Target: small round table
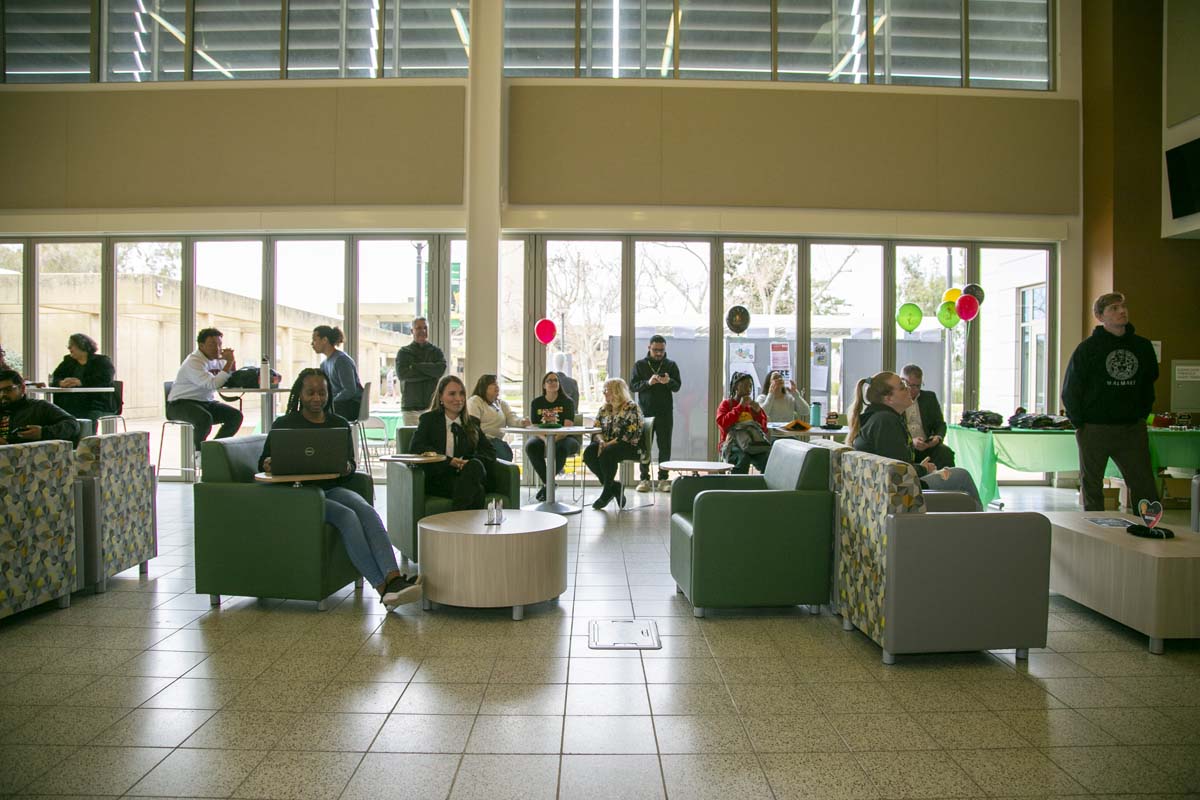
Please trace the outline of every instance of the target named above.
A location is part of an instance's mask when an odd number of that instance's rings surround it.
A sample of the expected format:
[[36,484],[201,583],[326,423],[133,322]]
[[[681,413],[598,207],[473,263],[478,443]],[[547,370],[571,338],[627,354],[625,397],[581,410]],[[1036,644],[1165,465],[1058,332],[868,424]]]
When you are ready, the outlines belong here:
[[288,475],[273,475],[272,473],[258,472],[254,476],[255,482],[269,484],[278,484],[289,483],[297,487],[302,486],[305,481],[312,481],[332,480],[341,477],[335,473],[323,473]]
[[772,438],[794,438],[799,439],[822,438],[830,438],[846,435],[849,431],[849,427],[827,428],[820,426],[814,426],[805,430],[788,430],[778,423],[768,423],[768,432]]
[[668,472],[681,472],[690,473],[695,476],[707,474],[722,474],[730,472],[736,466],[728,462],[718,461],[675,460],[659,463],[659,468]]
[[580,514],[583,507],[557,502],[555,497],[556,479],[556,468],[555,443],[557,438],[563,436],[590,434],[599,433],[601,429],[597,427],[577,426],[566,426],[558,428],[544,428],[532,425],[528,427],[505,427],[501,429],[503,433],[519,435],[526,437],[541,436],[547,440],[546,453],[547,466],[546,473],[546,500],[540,503],[528,504],[522,507],[524,510],[544,512],[565,515]]
[[487,525],[487,511],[455,511],[425,517],[418,522],[418,550],[421,556],[424,595],[423,606],[428,611],[434,602],[463,607],[484,608],[511,606],[513,620],[522,620],[525,605],[556,598],[565,591],[567,584],[567,521],[560,515],[536,511],[505,510],[501,524]]

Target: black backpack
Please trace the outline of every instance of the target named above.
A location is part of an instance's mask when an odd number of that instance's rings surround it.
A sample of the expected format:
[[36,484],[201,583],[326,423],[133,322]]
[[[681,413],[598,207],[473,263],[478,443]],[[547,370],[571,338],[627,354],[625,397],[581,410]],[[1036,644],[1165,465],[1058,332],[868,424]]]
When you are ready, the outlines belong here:
[[[233,372],[223,386],[229,388],[253,389],[259,387],[259,367],[240,367]],[[272,386],[277,385],[282,376],[277,372],[271,369],[272,381]]]
[[991,411],[981,410],[969,410],[963,412],[960,424],[964,427],[968,427],[983,430],[1002,427],[1004,421],[1000,414]]

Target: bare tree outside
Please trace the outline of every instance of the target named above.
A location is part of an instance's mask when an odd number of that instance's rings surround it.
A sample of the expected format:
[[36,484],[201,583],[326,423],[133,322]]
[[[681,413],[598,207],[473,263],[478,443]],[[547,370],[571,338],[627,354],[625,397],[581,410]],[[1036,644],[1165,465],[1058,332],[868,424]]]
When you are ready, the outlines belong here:
[[616,242],[559,241],[547,243],[547,315],[558,326],[558,337],[548,348],[547,368],[553,366],[553,354],[563,353],[571,355],[574,366],[572,372],[580,387],[580,405],[593,410],[603,404],[602,385],[607,376],[608,337],[619,334],[621,265],[621,246]]

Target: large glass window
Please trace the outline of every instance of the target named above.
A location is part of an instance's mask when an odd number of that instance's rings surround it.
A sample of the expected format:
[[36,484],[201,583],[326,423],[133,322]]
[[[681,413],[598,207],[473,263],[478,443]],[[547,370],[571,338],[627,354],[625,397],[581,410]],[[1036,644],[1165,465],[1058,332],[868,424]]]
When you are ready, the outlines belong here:
[[185,38],[185,0],[108,0],[104,35],[105,51],[104,79],[111,82],[181,80],[184,76],[183,53]]
[[988,367],[980,370],[979,400],[981,408],[997,412],[1007,419],[1019,405],[1032,413],[1051,413],[1057,410],[1046,408],[1045,387],[1047,378],[1045,289],[1049,272],[1049,251],[1041,249],[982,248],[980,252],[980,283],[985,293],[985,301],[974,324],[979,326],[980,362]]
[[20,243],[0,243],[0,348],[3,352],[2,359],[12,368],[24,373],[23,341],[22,279],[24,246]]
[[899,245],[896,249],[896,309],[906,303],[914,303],[920,307],[924,319],[913,333],[907,333],[897,326],[896,371],[908,364],[915,364],[922,368],[924,389],[936,393],[948,422],[956,422],[961,416],[964,388],[964,370],[966,331],[967,326],[960,322],[948,330],[939,323],[937,313],[945,291],[952,287],[961,288],[966,282],[967,248],[955,246],[921,246]]
[[49,242],[37,244],[35,250],[38,279],[38,368],[24,377],[32,380],[47,381],[51,373],[67,353],[67,339],[73,333],[84,333],[96,341],[100,352],[111,355],[111,342],[103,340],[101,320],[101,244],[97,242]]
[[[716,422],[708,410],[710,246],[708,242],[642,242],[637,243],[635,253],[636,305],[634,319],[634,359],[640,359],[646,356],[650,337],[658,333],[667,339],[667,356],[678,364],[684,388],[675,394],[671,456],[675,459],[706,459],[708,455],[708,437]],[[610,349],[610,367],[618,366]],[[619,375],[628,381],[630,369]]]
[[8,83],[85,83],[90,81],[91,0],[6,0],[0,7],[4,14],[5,78]]
[[1049,0],[969,0],[970,86],[981,88],[1049,89]]
[[193,78],[197,80],[250,79],[270,79],[279,77],[281,29],[281,3],[261,0],[195,0],[195,21]]
[[357,346],[360,381],[378,381],[372,392],[372,414],[386,421],[390,440],[400,419],[400,388],[395,369],[397,350],[411,342],[411,323],[414,317],[427,314],[429,241],[425,239],[399,240],[370,240],[358,241],[359,332]]
[[680,0],[680,77],[719,80],[750,79],[769,79],[771,72],[771,0]]
[[466,346],[465,336],[467,320],[466,295],[467,245],[466,240],[455,240],[451,243],[450,284],[449,306],[450,340],[448,348],[444,348],[448,361],[448,372],[461,376],[466,383],[469,376],[465,376]]
[[178,241],[117,242],[114,248],[117,282],[117,346],[115,351],[116,377],[123,385],[124,408],[122,414],[130,430],[150,431],[151,460],[157,463],[160,427],[165,417],[162,387],[163,376],[174,376],[179,364],[182,252],[182,244]]
[[[557,337],[547,348],[547,368],[559,368],[577,381],[580,394],[578,406],[582,415],[592,418],[603,403],[603,383],[609,376],[622,377],[620,360],[621,312],[621,243],[617,241],[590,241],[565,240],[547,242],[546,247],[546,315],[557,324]],[[541,391],[540,381],[528,391],[530,399]]]
[[724,368],[722,386],[726,388],[733,371],[752,373],[759,388],[769,371],[779,369],[789,381],[794,379],[796,362],[796,286],[799,246],[794,244],[772,243],[725,243],[724,248],[724,304],[720,318],[724,320],[733,306],[743,306],[750,312],[750,327],[739,336],[725,329]]
[[783,80],[796,80],[865,83],[867,79],[867,54],[865,44],[865,29],[866,7],[865,0],[792,0],[778,0],[778,79]]
[[469,0],[404,0],[386,3],[387,18],[385,22],[385,73],[392,76],[425,77],[466,77],[469,58]]
[[574,77],[575,19],[575,0],[506,0],[504,7],[504,74],[512,77],[537,76]]
[[873,375],[881,369],[881,327],[883,246],[868,244],[811,244],[810,269],[811,321],[810,326],[810,402],[821,402],[823,413],[834,411],[848,414],[854,399],[854,387],[859,379]]
[[[275,356],[272,360],[275,369],[289,382],[305,367],[318,367],[323,358],[312,350],[312,330],[319,325],[342,327],[344,317],[346,248],[343,240],[306,241],[296,240],[278,240],[276,244]],[[377,381],[377,377],[360,371],[360,381]],[[258,363],[259,356],[255,355],[254,364]]]
[[378,66],[379,25],[378,0],[290,0],[288,14],[288,78],[372,78],[377,74]]
[[525,332],[524,311],[525,242],[521,240],[504,240],[500,246],[500,361],[499,376],[502,396],[519,417],[527,416],[526,395],[523,389]]
[[962,85],[962,60],[961,55],[962,7],[961,0],[875,0],[875,79],[879,83],[954,86]]

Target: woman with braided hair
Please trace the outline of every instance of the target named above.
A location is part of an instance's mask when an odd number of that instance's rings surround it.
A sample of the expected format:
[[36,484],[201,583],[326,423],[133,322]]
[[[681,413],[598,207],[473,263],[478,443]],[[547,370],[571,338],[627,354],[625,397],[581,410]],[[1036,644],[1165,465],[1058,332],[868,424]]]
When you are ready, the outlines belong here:
[[[382,521],[372,505],[346,485],[356,467],[351,459],[340,477],[334,480],[311,482],[325,490],[325,521],[337,528],[352,563],[380,594],[383,605],[389,609],[401,604],[414,602],[421,597],[420,577],[409,577],[402,574],[398,567],[393,549]],[[333,412],[332,394],[328,376],[318,368],[305,368],[299,373],[289,395],[286,413],[274,421],[273,428],[289,429],[341,428],[346,430],[347,453],[352,453],[349,421]],[[265,472],[271,472],[269,438],[260,457],[259,468]]]

